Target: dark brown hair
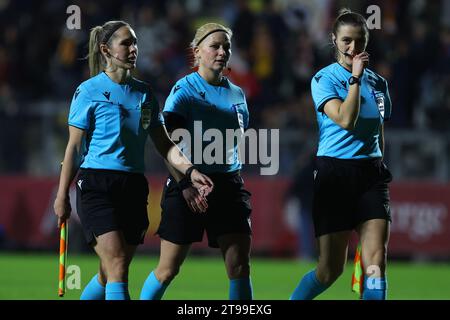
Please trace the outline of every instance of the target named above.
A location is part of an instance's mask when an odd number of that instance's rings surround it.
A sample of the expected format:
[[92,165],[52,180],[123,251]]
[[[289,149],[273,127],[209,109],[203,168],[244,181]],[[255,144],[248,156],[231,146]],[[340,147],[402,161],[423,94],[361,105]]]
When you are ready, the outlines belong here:
[[344,8],[339,11],[339,14],[335,21],[333,25],[332,31],[332,35],[336,37],[340,27],[344,25],[348,25],[359,26],[364,34],[366,47],[369,40],[369,30],[367,26],[366,19],[360,14],[353,12],[350,9]]

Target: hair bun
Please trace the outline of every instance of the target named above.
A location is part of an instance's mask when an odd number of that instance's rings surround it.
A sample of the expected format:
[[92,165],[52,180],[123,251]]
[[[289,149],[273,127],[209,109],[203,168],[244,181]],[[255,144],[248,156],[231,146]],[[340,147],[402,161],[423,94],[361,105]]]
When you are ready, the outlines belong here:
[[350,14],[353,12],[348,8],[343,8],[339,10],[338,15],[338,16],[347,15],[345,14]]

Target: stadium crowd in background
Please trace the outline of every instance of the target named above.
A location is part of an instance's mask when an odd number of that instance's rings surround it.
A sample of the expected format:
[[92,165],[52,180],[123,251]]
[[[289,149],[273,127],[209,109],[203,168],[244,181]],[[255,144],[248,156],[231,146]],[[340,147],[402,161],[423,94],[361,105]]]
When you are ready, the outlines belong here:
[[[313,72],[328,64],[334,56],[328,32],[338,8],[344,5],[343,1],[336,0],[318,1],[261,0],[211,1],[206,0],[170,1],[113,0],[103,1],[30,1],[5,1],[0,4],[0,133],[0,172],[37,174],[32,168],[36,163],[34,155],[41,151],[37,133],[43,116],[51,111],[39,109],[37,102],[62,102],[67,105],[77,84],[88,78],[89,73],[83,58],[87,53],[86,43],[89,29],[107,20],[122,19],[132,23],[141,42],[137,76],[151,83],[161,102],[165,101],[175,81],[191,71],[187,52],[192,31],[207,19],[221,20],[232,28],[236,35],[231,63],[230,79],[245,90],[252,116],[250,127],[259,128],[299,129],[303,131],[299,148],[281,150],[283,164],[281,173],[290,174],[303,147],[312,148],[307,142],[315,138],[315,119],[309,85]],[[345,1],[345,5],[363,14],[369,5],[380,5],[382,30],[371,30],[371,40],[367,50],[371,53],[371,66],[389,81],[392,101],[397,109],[388,127],[409,129],[424,128],[441,132],[449,129],[450,113],[450,5],[448,1]],[[49,133],[55,140],[54,158],[63,150],[66,134],[65,117],[60,116],[59,125]],[[67,6],[77,4],[81,10],[81,30],[70,30],[66,28]],[[53,174],[44,170],[40,175]]]

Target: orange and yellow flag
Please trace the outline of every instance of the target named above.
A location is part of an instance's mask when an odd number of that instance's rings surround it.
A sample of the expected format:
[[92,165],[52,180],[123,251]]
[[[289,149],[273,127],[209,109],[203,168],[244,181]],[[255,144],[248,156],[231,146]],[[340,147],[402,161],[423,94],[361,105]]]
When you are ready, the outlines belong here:
[[356,249],[354,261],[354,267],[351,282],[351,287],[352,291],[358,294],[361,300],[362,296],[364,287],[364,276],[362,259],[361,252],[361,243],[358,243],[358,245]]

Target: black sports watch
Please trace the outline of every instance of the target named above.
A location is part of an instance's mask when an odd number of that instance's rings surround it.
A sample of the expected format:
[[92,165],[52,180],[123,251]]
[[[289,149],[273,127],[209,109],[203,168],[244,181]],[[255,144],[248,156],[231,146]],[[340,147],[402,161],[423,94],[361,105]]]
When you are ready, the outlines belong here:
[[193,165],[187,169],[185,173],[185,177],[187,178],[188,182],[192,182],[191,177],[192,171],[197,168]]
[[349,85],[357,84],[359,85],[361,80],[360,79],[360,78],[353,76],[351,76],[348,80]]

